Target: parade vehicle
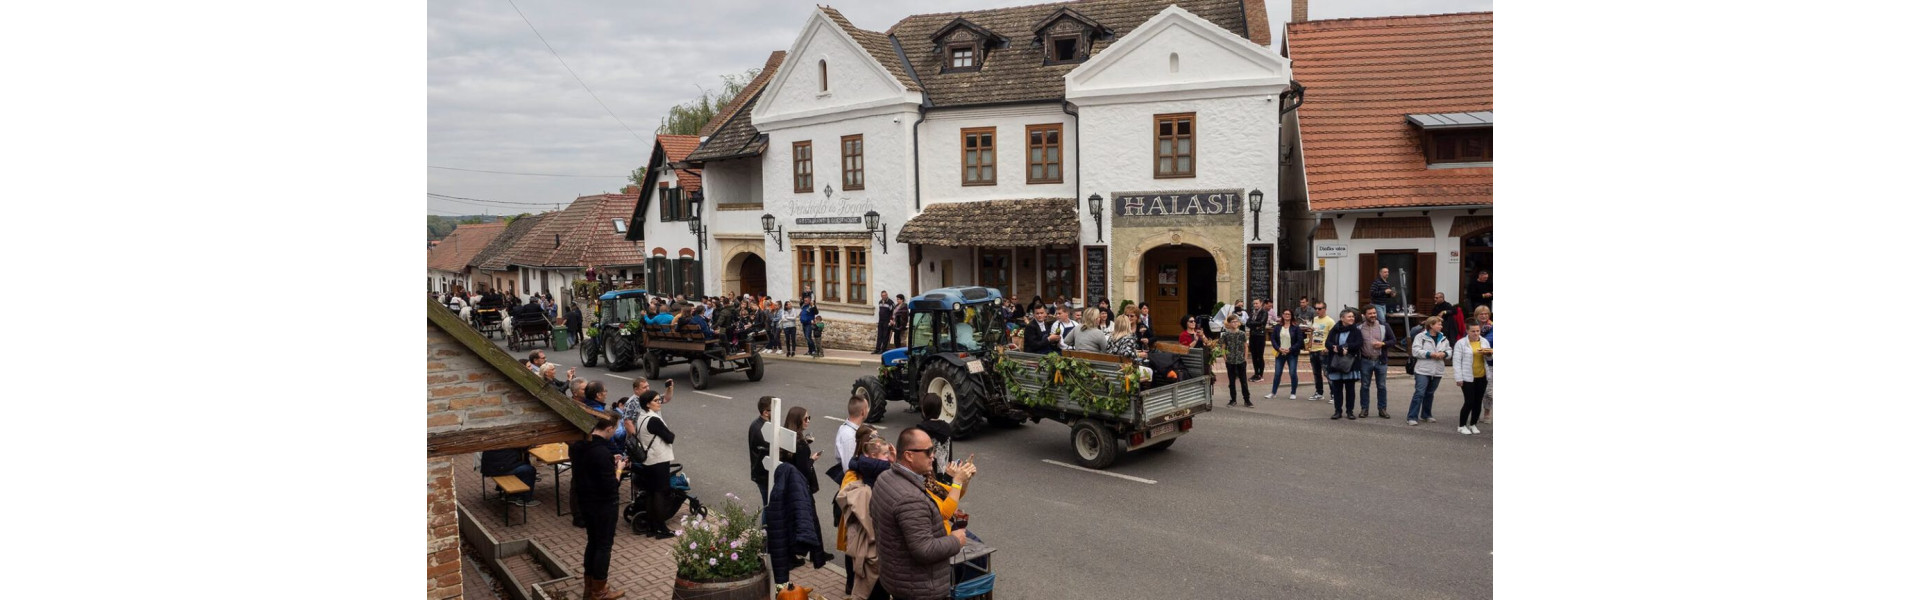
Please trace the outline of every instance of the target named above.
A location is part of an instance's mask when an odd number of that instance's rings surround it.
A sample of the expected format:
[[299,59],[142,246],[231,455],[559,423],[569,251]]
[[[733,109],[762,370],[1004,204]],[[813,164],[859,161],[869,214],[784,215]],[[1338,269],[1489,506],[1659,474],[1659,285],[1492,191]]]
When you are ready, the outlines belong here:
[[608,291],[599,297],[598,320],[585,329],[578,346],[581,365],[594,368],[604,357],[610,371],[626,371],[638,363],[644,343],[640,320],[644,318],[649,294],[643,289]]
[[509,351],[517,351],[532,347],[537,343],[545,344],[549,348],[553,348],[553,328],[551,323],[537,305],[527,304],[515,309],[515,313],[509,321],[511,329],[507,333]]
[[502,326],[504,318],[504,311],[495,305],[490,307],[476,307],[471,311],[470,318],[471,324],[484,335],[491,339],[494,335],[503,333]]
[[718,335],[710,337],[697,325],[684,323],[677,326],[667,325],[642,325],[641,330],[641,362],[647,379],[659,379],[661,367],[677,364],[689,364],[690,382],[697,391],[711,386],[713,374],[744,370],[749,381],[759,382],[764,375],[764,358],[755,348],[754,337],[743,336],[738,345],[729,344]]
[[941,414],[927,416],[952,423],[956,437],[968,438],[990,422],[1002,426],[1016,426],[1028,416],[1007,402],[1001,382],[992,369],[1005,334],[1004,321],[998,307],[1001,296],[996,289],[980,287],[956,287],[932,290],[909,300],[908,346],[883,352],[879,376],[863,376],[854,383],[853,394],[864,394],[869,401],[868,423],[879,423],[886,415],[888,401],[907,401],[910,410],[918,411],[918,401],[926,393],[942,398]]
[[880,422],[890,401],[906,401],[912,411],[925,393],[942,398],[941,414],[928,416],[952,423],[956,437],[970,437],[988,424],[1011,427],[1023,421],[1054,420],[1068,425],[1077,463],[1090,468],[1106,468],[1121,452],[1164,448],[1192,428],[1192,416],[1211,409],[1211,387],[1202,375],[1206,349],[1178,348],[1178,353],[1165,353],[1165,370],[1109,354],[1070,351],[1057,354],[1035,354],[1005,349],[1006,331],[998,290],[983,287],[937,288],[909,302],[909,345],[883,353],[880,374],[856,380],[852,392],[869,398],[868,422]]

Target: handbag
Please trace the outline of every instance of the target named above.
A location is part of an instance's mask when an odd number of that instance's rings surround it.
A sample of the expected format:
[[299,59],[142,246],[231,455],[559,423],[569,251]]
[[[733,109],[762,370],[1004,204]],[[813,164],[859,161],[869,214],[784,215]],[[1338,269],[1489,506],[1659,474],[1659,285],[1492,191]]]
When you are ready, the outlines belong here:
[[1328,360],[1328,366],[1329,370],[1339,373],[1351,373],[1357,368],[1357,356],[1350,354],[1334,354]]
[[635,426],[642,431],[633,432],[627,437],[628,443],[627,451],[631,463],[635,465],[645,465],[648,457],[648,444],[640,442],[640,437],[644,432],[646,421],[652,417],[643,417]]

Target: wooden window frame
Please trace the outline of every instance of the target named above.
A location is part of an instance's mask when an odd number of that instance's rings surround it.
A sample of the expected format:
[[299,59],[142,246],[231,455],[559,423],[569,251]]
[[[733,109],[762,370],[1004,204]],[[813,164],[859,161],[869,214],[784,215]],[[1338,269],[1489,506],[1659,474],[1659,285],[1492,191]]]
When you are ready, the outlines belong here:
[[[960,133],[962,139],[961,146],[962,186],[997,186],[997,176],[999,172],[997,157],[997,126],[962,128]],[[967,146],[968,137],[983,134],[988,135],[987,144],[970,150]],[[993,176],[969,181],[969,171],[974,170],[976,175],[982,167],[991,169]],[[968,166],[967,159],[969,151],[980,153],[974,166]]]
[[863,134],[855,134],[840,137],[840,143],[841,147],[843,190],[865,190],[864,179],[864,145]]
[[[1427,164],[1489,163],[1493,161],[1493,137],[1491,128],[1472,128],[1423,132],[1423,143]],[[1459,150],[1464,147],[1464,141],[1470,136],[1485,135],[1485,155],[1469,157],[1459,154]],[[1443,145],[1453,145],[1456,155],[1452,158],[1440,158],[1439,153]]]
[[841,248],[833,246],[820,246],[821,285],[818,289],[821,295],[821,301],[837,303],[841,302],[839,287],[843,263],[840,257]]
[[[1069,299],[1081,298],[1079,280],[1080,269],[1079,254],[1074,248],[1041,247],[1039,258],[1039,270],[1041,282],[1041,294],[1044,299],[1056,298],[1059,293],[1064,291]],[[1050,284],[1046,274],[1048,267],[1047,260],[1052,257],[1064,257],[1065,264],[1071,272],[1065,275],[1063,281],[1065,289],[1049,289]]]
[[814,273],[817,269],[816,246],[798,246],[794,249],[796,254],[795,271],[795,281],[793,293],[793,298],[799,299],[810,284],[813,283]]
[[[814,189],[814,177],[813,156],[811,140],[793,142],[792,153],[794,193],[812,193]],[[802,148],[805,148],[805,158],[802,158]]]
[[[1025,129],[1026,137],[1026,180],[1028,184],[1058,184],[1064,182],[1064,147],[1063,123],[1027,125]],[[1054,134],[1055,142],[1050,145],[1043,142],[1037,147],[1033,142],[1033,137],[1036,132],[1045,132],[1050,131]],[[1053,166],[1057,173],[1055,177],[1037,179],[1033,177],[1033,167],[1040,166],[1044,175],[1047,165]],[[1054,148],[1059,159],[1050,163],[1045,160],[1045,152],[1046,148]],[[1042,161],[1037,163],[1033,161],[1032,153],[1036,149],[1042,150]]]
[[[1155,179],[1195,178],[1197,171],[1197,118],[1195,112],[1182,113],[1156,114],[1153,118],[1154,147],[1153,152],[1153,173]],[[1185,156],[1188,160],[1188,170],[1184,172],[1178,171],[1178,159],[1182,156],[1178,151],[1178,141],[1183,137],[1187,138],[1189,150]],[[1164,139],[1173,141],[1174,148],[1171,154],[1161,154],[1159,145]],[[1160,125],[1164,122],[1172,122],[1174,127],[1171,135],[1160,135]],[[1178,122],[1182,119],[1189,121],[1189,133],[1183,136],[1178,133]],[[1163,172],[1160,168],[1161,158],[1170,159],[1173,171]]]
[[[1046,65],[1068,64],[1084,62],[1090,53],[1088,36],[1083,33],[1061,33],[1051,34],[1047,36],[1046,46],[1043,48]],[[1074,40],[1075,46],[1074,56],[1060,59],[1057,55],[1057,40],[1070,39]]]
[[848,246],[843,248],[846,263],[848,291],[848,302],[854,304],[864,304],[867,300],[867,289],[870,284],[870,269],[869,264],[870,256],[867,248],[856,246]]
[[[948,47],[944,57],[943,72],[962,72],[979,71],[984,56],[981,50],[981,45],[977,42],[955,42]],[[966,66],[956,66],[957,54],[963,50],[971,53],[969,58],[970,64]]]
[[1006,261],[1006,278],[1004,282],[1006,289],[1001,290],[1003,297],[1013,297],[1017,280],[1016,257],[1013,251],[1006,249],[995,250],[989,249],[981,249],[978,253],[975,268],[978,280],[981,286],[996,289],[1001,289],[994,285],[995,281],[989,281],[987,268],[989,257],[1004,257]]

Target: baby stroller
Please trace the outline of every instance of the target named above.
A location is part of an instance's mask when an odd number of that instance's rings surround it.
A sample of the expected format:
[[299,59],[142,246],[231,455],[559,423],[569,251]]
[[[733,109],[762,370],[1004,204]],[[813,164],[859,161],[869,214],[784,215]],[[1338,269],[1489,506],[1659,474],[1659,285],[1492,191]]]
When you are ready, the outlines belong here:
[[[683,472],[683,465],[679,463],[670,463],[669,480],[668,514],[677,513],[684,503],[689,505],[688,513],[700,517],[706,517],[708,512],[699,499],[691,493],[690,480]],[[635,499],[623,509],[623,519],[629,522],[632,532],[636,534],[645,534],[647,506],[645,493],[636,491]]]

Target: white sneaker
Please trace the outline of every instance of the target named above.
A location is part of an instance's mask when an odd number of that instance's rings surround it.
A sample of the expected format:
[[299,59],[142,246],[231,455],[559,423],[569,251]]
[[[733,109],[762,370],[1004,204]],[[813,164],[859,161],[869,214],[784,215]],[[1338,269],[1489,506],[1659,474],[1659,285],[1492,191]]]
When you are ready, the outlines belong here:
[[1296,395],[1291,393],[1289,395],[1289,400],[1293,400],[1297,399]]
[[1274,394],[1268,394],[1263,397],[1266,399],[1270,399],[1274,398]]
[[1419,425],[1419,421],[1410,419],[1407,423],[1410,426],[1415,426]]
[[1425,419],[1425,422],[1430,423],[1436,423],[1437,419],[1429,417]]
[[1476,425],[1472,425],[1468,427],[1471,433],[1476,434],[1482,433],[1481,432]]
[[1470,434],[1471,432],[1465,427],[1457,427],[1457,431],[1462,434]]

